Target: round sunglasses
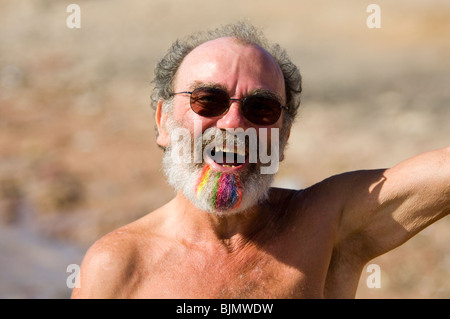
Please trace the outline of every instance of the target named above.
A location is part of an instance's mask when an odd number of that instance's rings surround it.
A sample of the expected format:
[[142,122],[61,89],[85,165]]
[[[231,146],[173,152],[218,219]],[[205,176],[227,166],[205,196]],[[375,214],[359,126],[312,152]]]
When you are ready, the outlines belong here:
[[192,110],[198,115],[206,117],[216,117],[225,113],[234,101],[238,101],[242,102],[242,112],[245,118],[251,122],[258,125],[273,125],[279,118],[283,109],[288,110],[288,107],[281,105],[279,101],[275,98],[259,94],[250,95],[243,99],[237,99],[231,98],[225,90],[212,87],[201,87],[190,91],[172,93],[171,96],[179,94],[190,94],[190,105]]

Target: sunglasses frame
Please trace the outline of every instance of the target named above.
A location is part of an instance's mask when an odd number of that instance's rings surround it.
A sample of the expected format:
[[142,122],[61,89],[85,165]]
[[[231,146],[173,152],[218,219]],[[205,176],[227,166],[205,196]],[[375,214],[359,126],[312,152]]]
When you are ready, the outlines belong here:
[[[196,88],[192,91],[186,91],[170,93],[170,97],[181,94],[189,94],[190,96],[190,106],[193,112],[197,113],[198,114],[194,109],[192,105],[192,95],[196,90],[207,89],[214,89],[216,90],[225,92],[228,96],[229,102],[227,108],[220,114],[216,116],[208,116],[200,115],[202,116],[210,118],[219,116],[224,114],[228,111],[231,106],[233,102],[241,102],[243,107],[245,103],[248,98],[260,96],[258,94],[250,95],[246,97],[243,99],[231,98],[228,93],[228,92],[224,90],[219,88],[203,87],[199,87],[197,88]],[[258,125],[271,125],[275,123],[276,123],[281,115],[281,111],[280,114],[276,120],[272,123],[266,124],[256,123],[250,120],[246,117],[245,118],[251,122]],[[281,105],[282,104],[279,105],[280,109],[288,110],[290,108],[289,107]],[[272,100],[277,101],[278,104],[279,102],[275,99]]]

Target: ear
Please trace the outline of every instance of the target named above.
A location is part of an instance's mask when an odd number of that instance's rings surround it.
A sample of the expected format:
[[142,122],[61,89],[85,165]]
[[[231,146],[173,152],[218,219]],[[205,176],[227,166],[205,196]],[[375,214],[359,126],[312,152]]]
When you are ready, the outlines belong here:
[[167,113],[163,111],[163,100],[159,100],[155,114],[155,119],[157,127],[158,133],[157,139],[156,140],[157,144],[161,146],[162,147],[167,147],[169,143],[169,135],[166,129]]
[[291,127],[289,127],[289,129],[287,133],[286,142],[288,142],[291,132]]

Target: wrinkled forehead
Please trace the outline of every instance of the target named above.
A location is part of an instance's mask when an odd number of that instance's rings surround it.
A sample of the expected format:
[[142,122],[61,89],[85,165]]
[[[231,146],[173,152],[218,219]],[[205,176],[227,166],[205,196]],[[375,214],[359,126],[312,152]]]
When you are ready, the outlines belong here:
[[185,58],[181,64],[177,72],[174,83],[174,90],[187,90],[192,83],[204,82],[207,83],[220,83],[227,87],[231,93],[244,93],[256,89],[268,89],[279,95],[285,100],[285,90],[283,74],[277,62],[270,53],[259,46],[254,44],[248,44],[234,38],[220,38],[203,43],[190,52]]

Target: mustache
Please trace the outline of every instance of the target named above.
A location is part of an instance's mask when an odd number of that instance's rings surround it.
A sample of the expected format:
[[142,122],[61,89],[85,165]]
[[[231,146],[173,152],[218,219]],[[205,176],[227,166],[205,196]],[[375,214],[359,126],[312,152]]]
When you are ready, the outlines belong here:
[[233,147],[236,149],[244,149],[248,153],[249,148],[249,144],[243,132],[230,131],[225,129],[220,129],[215,127],[211,127],[206,130],[201,136],[197,138],[197,142],[202,144],[202,150],[204,150],[208,147],[217,147],[226,148]]
[[284,149],[288,138],[282,133],[281,137],[279,133],[280,128],[258,128],[250,127],[245,130],[242,128],[219,128],[215,126],[207,128],[203,131],[202,125],[200,121],[194,121],[193,130],[183,126],[177,125],[176,121],[168,121],[168,130],[170,135],[169,140],[169,144],[166,148],[174,157],[178,163],[183,162],[188,163],[194,167],[200,167],[208,157],[218,164],[223,164],[235,166],[245,163],[259,166],[262,174],[273,174],[277,172],[280,159],[284,157]]

